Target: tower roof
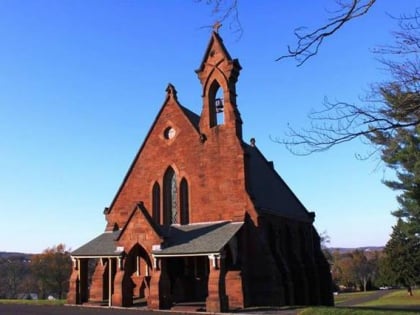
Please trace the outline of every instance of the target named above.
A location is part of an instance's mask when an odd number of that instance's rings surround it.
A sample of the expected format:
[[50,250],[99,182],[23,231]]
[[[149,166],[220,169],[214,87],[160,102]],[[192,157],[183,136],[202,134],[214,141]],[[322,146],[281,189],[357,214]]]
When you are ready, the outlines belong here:
[[[206,63],[212,59],[217,60],[224,59],[230,62],[233,61],[229,53],[223,43],[222,39],[216,31],[213,31],[209,42],[201,63],[199,67],[196,71],[198,73],[202,71]],[[236,58],[234,61],[239,64],[239,63]]]

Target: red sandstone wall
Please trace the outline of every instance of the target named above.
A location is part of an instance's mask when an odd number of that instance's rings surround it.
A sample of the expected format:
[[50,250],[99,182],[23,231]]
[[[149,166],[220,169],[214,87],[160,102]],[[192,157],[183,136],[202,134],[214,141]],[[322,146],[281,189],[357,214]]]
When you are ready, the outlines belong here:
[[[210,129],[206,135],[207,139],[203,144],[200,140],[199,133],[191,124],[173,98],[169,98],[168,102],[161,113],[127,179],[108,216],[109,229],[116,221],[121,228],[138,201],[143,201],[147,209],[152,210],[152,187],[155,180],[160,184],[162,193],[163,176],[168,166],[172,167],[175,171],[179,183],[183,176],[188,180],[189,194],[190,222],[196,222],[226,220],[243,220],[245,208],[250,208],[248,196],[245,191],[245,186],[243,152],[239,140],[232,129],[222,125]],[[175,137],[170,140],[164,138],[164,130],[169,126],[173,127],[177,132]]]

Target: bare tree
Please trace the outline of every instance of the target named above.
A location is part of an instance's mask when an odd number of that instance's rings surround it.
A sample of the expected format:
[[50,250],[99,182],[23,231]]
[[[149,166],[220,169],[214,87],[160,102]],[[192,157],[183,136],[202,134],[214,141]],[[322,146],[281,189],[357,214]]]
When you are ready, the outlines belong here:
[[[420,49],[420,9],[416,8],[413,15],[394,17],[400,23],[400,30],[394,33],[395,43],[391,45],[377,47],[374,51],[392,78],[389,82],[380,83],[372,86],[371,93],[357,104],[353,104],[346,102],[325,100],[323,109],[309,113],[310,127],[300,130],[290,126],[286,139],[276,138],[274,140],[287,146],[290,151],[299,155],[303,155],[326,150],[338,144],[360,138],[369,140],[370,136],[382,131],[391,133],[398,128],[408,128],[419,125],[420,113],[420,95],[419,91],[420,65],[418,53]],[[288,52],[275,60],[277,61],[293,57],[299,67],[309,59],[317,54],[322,44],[326,39],[335,34],[351,21],[366,15],[375,4],[377,0],[331,0],[337,6],[334,10],[327,12],[329,16],[324,24],[312,30],[302,27],[295,29],[295,35],[297,40],[296,45],[288,47]],[[213,7],[213,12],[221,22],[229,22],[231,26],[236,22],[237,29],[242,30],[239,20],[238,4],[239,0],[195,0],[199,2],[203,2]],[[403,98],[398,100],[399,107],[393,106],[390,101],[396,97]]]
[[337,8],[331,12],[331,15],[325,24],[313,30],[309,30],[305,27],[296,28],[294,33],[297,40],[295,47],[288,45],[288,53],[277,58],[276,62],[286,58],[293,58],[297,61],[297,65],[300,66],[306,62],[310,58],[314,56],[318,53],[320,47],[324,40],[338,32],[342,28],[350,21],[365,15],[372,7],[375,4],[376,0],[335,0]]
[[[221,23],[227,23],[231,30],[238,34],[238,38],[242,37],[243,29],[240,20],[239,16],[238,3],[239,0],[195,0],[195,2],[204,3],[212,8],[212,15],[214,16],[216,25],[221,25]],[[202,26],[205,28],[214,28],[214,25]]]
[[392,78],[387,82],[383,82],[372,86],[371,93],[357,105],[345,102],[331,102],[326,99],[322,109],[309,114],[310,124],[308,128],[298,130],[290,126],[286,139],[273,139],[278,142],[286,145],[291,152],[300,155],[305,155],[315,152],[325,151],[338,144],[360,138],[369,140],[373,136],[385,131],[391,138],[397,130],[403,128],[411,128],[420,125],[420,11],[418,8],[412,17],[404,16],[400,18],[400,30],[394,33],[395,44],[387,46],[379,47],[374,51],[380,55],[380,60]]
[[[310,58],[317,54],[322,43],[329,37],[335,34],[349,22],[366,14],[374,5],[377,0],[334,0],[336,7],[334,10],[327,12],[329,16],[324,24],[316,28],[311,30],[304,26],[297,27],[294,32],[297,41],[294,46],[289,45],[287,54],[282,55],[275,60],[278,61],[288,58],[292,58],[296,60],[299,67]],[[239,0],[195,0],[196,2],[205,3],[212,7],[212,13],[219,22],[227,22],[230,28],[241,35],[243,31],[240,21],[239,15],[238,4]]]

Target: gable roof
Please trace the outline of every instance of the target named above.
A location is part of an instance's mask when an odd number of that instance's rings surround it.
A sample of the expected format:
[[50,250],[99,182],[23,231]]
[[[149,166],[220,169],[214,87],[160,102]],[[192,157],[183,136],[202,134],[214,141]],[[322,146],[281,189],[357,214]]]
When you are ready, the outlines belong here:
[[154,127],[159,119],[165,107],[171,98],[191,124],[192,127],[197,131],[197,135],[199,135],[199,129],[198,125],[200,117],[196,114],[191,111],[180,104],[177,98],[177,92],[175,88],[172,84],[168,84],[166,91],[166,95],[165,100],[154,120],[143,142],[131,164],[117,192],[112,201],[110,206],[105,209],[104,213],[107,214],[111,212],[113,208],[113,206],[122,190],[124,186],[124,184],[128,179],[133,169],[135,164],[139,157],[152,132]]
[[193,126],[197,129],[197,131],[199,130],[199,126],[200,116],[187,108],[181,105],[179,105],[180,107],[183,111],[186,116],[190,121]]
[[202,255],[219,253],[223,248],[238,231],[242,226],[244,222],[235,222],[223,221],[225,222],[211,223],[205,223],[185,225],[173,225],[169,227],[168,235],[167,239],[160,250],[155,250],[152,252],[156,257],[169,256]]
[[313,216],[303,205],[285,182],[275,170],[272,163],[267,161],[257,147],[244,144],[244,148],[247,155],[246,172],[247,188],[256,208],[259,213],[269,213],[282,216],[300,221],[313,222]]
[[87,243],[70,253],[74,257],[116,257],[122,255],[122,250],[117,249],[116,240],[120,234],[120,230],[116,231],[108,231],[101,234]]
[[162,238],[163,238],[163,232],[161,228],[153,219],[145,207],[143,202],[139,202],[134,208],[131,213],[128,219],[115,240],[118,241],[123,237],[124,233],[132,220],[134,216],[138,211],[144,219],[151,228],[157,237]]

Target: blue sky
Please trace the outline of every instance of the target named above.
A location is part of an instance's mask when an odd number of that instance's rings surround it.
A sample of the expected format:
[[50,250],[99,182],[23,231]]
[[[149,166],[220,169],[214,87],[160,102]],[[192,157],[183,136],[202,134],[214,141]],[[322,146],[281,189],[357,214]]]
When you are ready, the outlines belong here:
[[[181,103],[197,113],[201,111],[200,85],[194,71],[199,65],[210,36],[210,29],[202,26],[212,25],[216,18],[207,4],[184,0],[165,1],[105,0],[0,0],[0,201],[3,222],[0,232],[0,251],[38,252],[61,242],[74,249],[103,231],[105,226],[103,208],[109,205],[164,100],[166,86],[169,82],[175,85]],[[326,231],[332,240],[330,246],[350,247],[385,244],[395,220],[389,213],[397,208],[394,194],[380,182],[385,178],[392,178],[393,173],[384,169],[377,159],[362,161],[356,159],[354,154],[366,154],[370,149],[359,141],[342,145],[327,152],[303,157],[294,156],[282,146],[273,142],[270,137],[283,137],[289,123],[296,128],[308,126],[307,115],[311,109],[320,108],[324,97],[355,102],[368,91],[369,84],[386,78],[370,50],[376,45],[389,42],[396,23],[385,13],[410,13],[420,1],[380,1],[366,17],[348,24],[338,35],[326,41],[318,55],[299,69],[293,61],[273,62],[294,42],[293,29],[301,25],[316,26],[326,19],[325,9],[333,9],[332,0],[313,1],[303,0],[266,1],[239,1],[240,20],[244,31],[241,39],[226,24],[219,31],[231,55],[239,60],[243,68],[237,86],[239,109],[243,119],[244,140],[255,137],[258,146],[308,209],[316,212],[316,226],[319,232]]]

